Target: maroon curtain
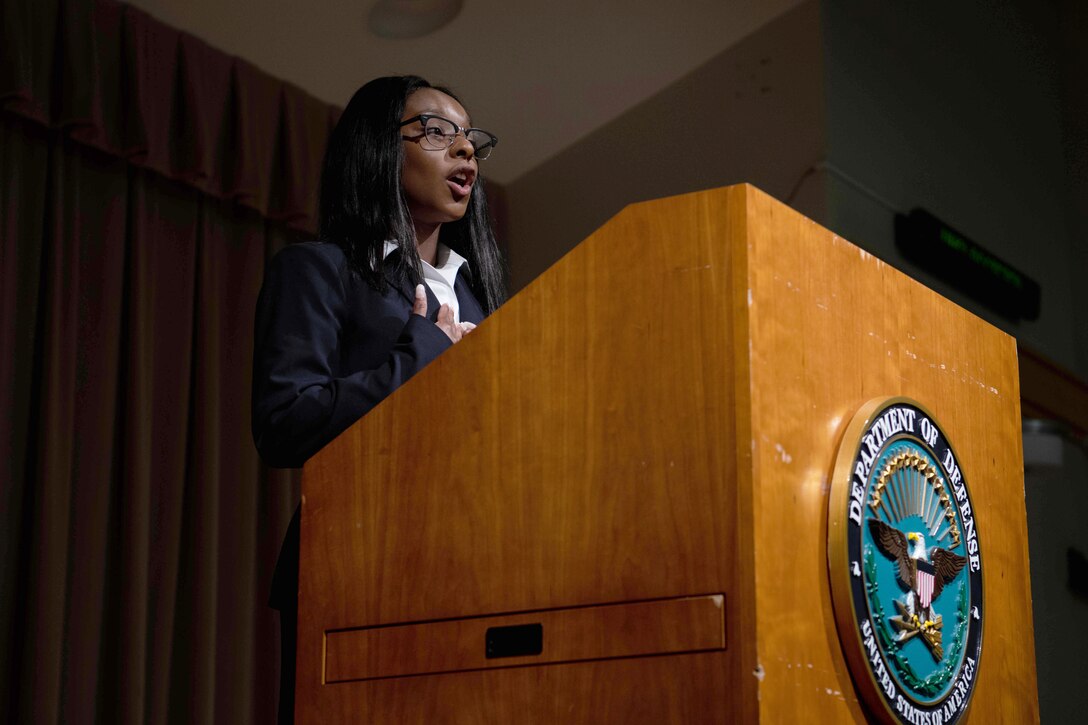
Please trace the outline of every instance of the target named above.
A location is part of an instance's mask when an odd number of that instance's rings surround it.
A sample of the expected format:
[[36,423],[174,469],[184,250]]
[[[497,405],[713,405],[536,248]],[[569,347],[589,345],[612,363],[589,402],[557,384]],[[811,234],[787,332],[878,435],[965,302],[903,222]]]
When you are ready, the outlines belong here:
[[0,721],[25,723],[273,723],[278,679],[278,628],[266,601],[275,554],[298,497],[298,475],[264,469],[248,434],[253,310],[267,256],[293,238],[313,233],[319,159],[338,110],[113,0],[3,0],[0,31],[0,409]]

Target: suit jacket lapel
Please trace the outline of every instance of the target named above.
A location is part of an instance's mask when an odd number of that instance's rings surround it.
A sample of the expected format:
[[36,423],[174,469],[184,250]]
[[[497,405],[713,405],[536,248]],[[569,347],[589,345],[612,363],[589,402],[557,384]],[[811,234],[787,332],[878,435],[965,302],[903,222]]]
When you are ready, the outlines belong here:
[[[460,320],[479,324],[485,316],[482,308],[472,292],[470,282],[472,273],[465,264],[459,269],[454,284],[454,290],[458,300]],[[387,264],[384,265],[384,273],[388,282],[406,301],[410,311],[414,303],[415,294],[413,285],[407,281],[398,281],[392,273],[392,266],[387,262],[394,261],[393,257],[400,254],[400,250],[394,250],[386,259]],[[424,284],[425,291],[427,296],[427,318],[433,322],[437,321],[437,317],[440,304],[429,285]]]
[[484,319],[484,313],[482,308],[472,292],[470,285],[466,278],[470,273],[463,265],[455,279],[454,290],[458,300],[460,309],[459,314],[461,321],[466,321],[478,324]]
[[[392,272],[393,265],[388,262],[395,262],[394,255],[400,255],[400,250],[395,250],[388,255],[383,266],[383,273],[389,285],[401,295],[406,303],[410,312],[414,305],[415,297],[415,287],[407,280],[398,280]],[[428,285],[424,284],[425,292],[427,296],[427,318],[433,322],[436,322],[440,304]]]

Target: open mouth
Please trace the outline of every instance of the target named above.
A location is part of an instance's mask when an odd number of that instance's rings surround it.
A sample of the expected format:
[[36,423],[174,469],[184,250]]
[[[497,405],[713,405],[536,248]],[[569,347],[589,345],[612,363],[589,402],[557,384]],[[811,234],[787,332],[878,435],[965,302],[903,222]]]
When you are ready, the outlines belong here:
[[447,182],[455,193],[460,196],[466,196],[470,194],[475,178],[475,174],[471,167],[459,169],[453,174],[447,178]]

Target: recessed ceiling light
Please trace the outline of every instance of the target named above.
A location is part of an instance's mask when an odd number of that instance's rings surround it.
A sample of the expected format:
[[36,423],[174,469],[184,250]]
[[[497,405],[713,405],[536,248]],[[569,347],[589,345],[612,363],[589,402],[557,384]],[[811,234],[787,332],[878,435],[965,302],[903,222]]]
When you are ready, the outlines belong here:
[[463,0],[379,0],[373,7],[369,15],[368,25],[373,33],[380,37],[394,39],[405,39],[421,37],[437,30],[449,23],[457,16],[463,5]]

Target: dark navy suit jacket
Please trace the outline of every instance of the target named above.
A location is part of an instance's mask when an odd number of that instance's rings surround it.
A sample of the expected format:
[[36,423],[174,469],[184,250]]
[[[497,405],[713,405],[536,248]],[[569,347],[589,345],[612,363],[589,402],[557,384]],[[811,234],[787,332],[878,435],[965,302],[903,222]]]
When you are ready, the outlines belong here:
[[[257,304],[253,375],[252,418],[253,436],[263,461],[274,467],[298,467],[451,345],[448,336],[434,324],[440,304],[428,287],[428,320],[412,313],[414,291],[410,285],[392,282],[380,293],[350,269],[344,252],[335,244],[314,242],[288,245],[271,260]],[[272,605],[277,608],[293,607],[297,596],[298,548],[298,511],[287,533],[273,580]],[[469,272],[463,265],[454,283],[462,321],[479,323],[485,316],[465,277]]]

